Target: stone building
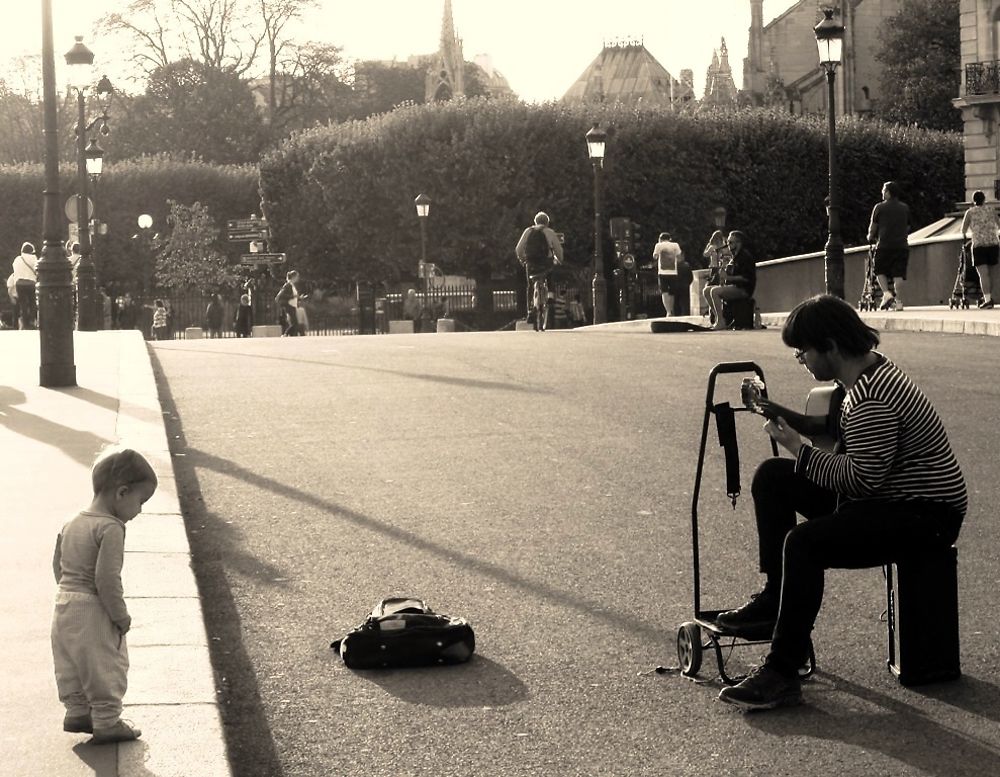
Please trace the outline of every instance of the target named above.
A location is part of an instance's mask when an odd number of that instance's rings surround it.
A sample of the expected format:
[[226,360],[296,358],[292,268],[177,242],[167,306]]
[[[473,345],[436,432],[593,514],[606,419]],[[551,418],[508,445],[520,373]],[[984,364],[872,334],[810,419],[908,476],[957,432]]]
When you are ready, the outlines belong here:
[[738,94],[729,62],[727,44],[722,37],[720,49],[713,51],[712,61],[707,71],[704,94],[702,104],[721,107],[733,107],[737,105]]
[[960,0],[961,49],[961,82],[959,96],[952,102],[961,112],[963,121],[966,201],[970,201],[974,191],[983,190],[991,199],[1000,199],[1000,164],[998,121],[1000,117],[1000,0]]
[[667,105],[678,107],[694,101],[693,72],[686,69],[681,71],[681,80],[674,78],[638,40],[627,40],[606,43],[600,53],[563,96],[562,101],[570,103],[593,102],[619,102],[627,104]]
[[430,58],[426,79],[425,102],[465,96],[465,65],[462,40],[456,35],[453,17],[451,0],[445,0],[439,48],[438,52]]
[[845,25],[844,62],[838,69],[836,83],[836,109],[838,114],[856,115],[868,113],[879,98],[882,67],[875,58],[879,48],[878,34],[885,20],[899,12],[904,0],[798,0],[767,24],[763,24],[763,0],[749,0],[751,15],[747,57],[744,61],[743,78],[743,97],[754,105],[782,103],[793,113],[827,112],[827,86],[824,71],[819,67],[813,27],[823,18],[822,7],[836,7],[835,18]]

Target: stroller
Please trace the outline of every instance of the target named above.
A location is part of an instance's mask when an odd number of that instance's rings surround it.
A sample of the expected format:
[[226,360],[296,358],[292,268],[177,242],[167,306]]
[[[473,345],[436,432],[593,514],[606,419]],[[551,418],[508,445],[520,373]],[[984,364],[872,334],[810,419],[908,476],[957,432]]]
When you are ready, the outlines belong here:
[[862,292],[858,305],[859,311],[873,311],[878,310],[883,296],[883,291],[878,283],[875,268],[875,246],[871,243],[865,262],[865,274]]
[[969,309],[971,300],[982,300],[982,292],[978,273],[973,263],[971,241],[964,241],[960,251],[956,278],[949,302],[949,309]]

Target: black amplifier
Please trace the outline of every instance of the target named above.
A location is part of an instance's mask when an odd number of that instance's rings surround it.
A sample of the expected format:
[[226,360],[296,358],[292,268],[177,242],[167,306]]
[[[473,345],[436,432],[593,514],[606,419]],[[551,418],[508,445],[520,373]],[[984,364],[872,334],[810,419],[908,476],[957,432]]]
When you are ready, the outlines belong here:
[[957,564],[957,548],[949,548],[905,558],[886,567],[888,626],[888,667],[904,686],[957,679],[960,675]]

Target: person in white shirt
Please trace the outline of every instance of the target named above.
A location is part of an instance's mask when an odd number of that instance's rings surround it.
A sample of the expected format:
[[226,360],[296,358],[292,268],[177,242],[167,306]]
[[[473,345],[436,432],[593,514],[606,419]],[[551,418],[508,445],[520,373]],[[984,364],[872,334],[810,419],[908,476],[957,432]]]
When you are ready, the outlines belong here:
[[37,306],[35,289],[37,280],[36,271],[37,260],[34,244],[25,241],[22,245],[20,254],[13,259],[11,264],[12,272],[7,281],[8,293],[17,308],[17,315],[20,329],[34,329],[36,325],[37,313]]
[[653,250],[653,257],[657,263],[659,286],[666,316],[674,316],[676,311],[676,298],[682,298],[687,292],[693,279],[693,274],[689,266],[684,259],[684,254],[679,244],[673,240],[671,233],[662,231]]

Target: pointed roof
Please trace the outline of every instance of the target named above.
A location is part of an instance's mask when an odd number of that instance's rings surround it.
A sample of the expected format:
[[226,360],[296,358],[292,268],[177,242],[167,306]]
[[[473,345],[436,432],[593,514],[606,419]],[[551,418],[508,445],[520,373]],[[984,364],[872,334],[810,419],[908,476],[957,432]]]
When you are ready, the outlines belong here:
[[454,44],[456,39],[451,0],[445,0],[442,22],[440,41],[440,48],[442,51]]
[[705,102],[720,105],[735,105],[737,100],[737,91],[728,60],[728,49],[724,38],[722,38],[720,49],[713,52],[712,64],[709,66],[706,78],[704,97]]
[[680,85],[641,43],[629,42],[621,44],[605,45],[602,51],[574,83],[561,99],[566,102],[613,102],[634,103],[640,100],[646,103],[671,105],[673,96],[680,92]]

